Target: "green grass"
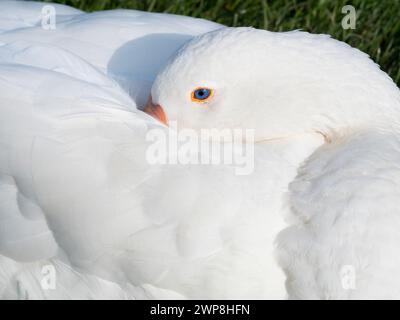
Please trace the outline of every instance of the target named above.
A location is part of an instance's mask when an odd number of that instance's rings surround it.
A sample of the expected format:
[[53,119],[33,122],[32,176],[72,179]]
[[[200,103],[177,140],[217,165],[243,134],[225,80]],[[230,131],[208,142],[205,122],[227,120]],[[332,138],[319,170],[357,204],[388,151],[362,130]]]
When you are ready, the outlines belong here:
[[[164,12],[208,19],[230,26],[252,26],[258,28],[263,28],[273,31],[282,31],[300,29],[314,33],[326,33],[355,47],[367,53],[400,85],[400,0],[355,0],[351,1],[341,0],[208,0],[73,0],[53,0],[52,2],[67,4],[88,11],[101,10],[119,8],[127,8],[158,12]],[[341,12],[341,8],[348,3],[356,7],[357,17],[356,30],[344,30],[341,25],[341,21],[344,16]]]

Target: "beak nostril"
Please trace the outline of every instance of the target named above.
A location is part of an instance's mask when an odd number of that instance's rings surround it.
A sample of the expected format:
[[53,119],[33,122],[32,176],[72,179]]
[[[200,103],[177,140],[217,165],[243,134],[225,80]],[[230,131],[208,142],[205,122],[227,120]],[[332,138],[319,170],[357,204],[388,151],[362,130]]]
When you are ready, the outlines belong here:
[[144,107],[144,112],[159,120],[161,122],[166,125],[168,125],[168,123],[166,115],[163,109],[160,105],[156,104],[153,103],[151,95],[150,95],[147,103],[145,109]]

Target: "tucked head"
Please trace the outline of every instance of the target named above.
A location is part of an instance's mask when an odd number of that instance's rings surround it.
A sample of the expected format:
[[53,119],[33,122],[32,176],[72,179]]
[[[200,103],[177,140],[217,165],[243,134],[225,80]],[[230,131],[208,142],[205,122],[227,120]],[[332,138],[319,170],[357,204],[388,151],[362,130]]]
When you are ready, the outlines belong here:
[[315,35],[298,31],[277,33],[249,28],[224,28],[194,38],[187,43],[158,75],[151,90],[151,97],[146,111],[164,122],[173,120],[177,122],[179,128],[190,128],[198,130],[205,128],[232,128],[255,129],[256,140],[272,139],[310,132],[321,132],[328,135],[333,131],[343,128],[361,126],[389,115],[398,114],[399,106],[399,90],[387,75],[363,53],[325,35]]

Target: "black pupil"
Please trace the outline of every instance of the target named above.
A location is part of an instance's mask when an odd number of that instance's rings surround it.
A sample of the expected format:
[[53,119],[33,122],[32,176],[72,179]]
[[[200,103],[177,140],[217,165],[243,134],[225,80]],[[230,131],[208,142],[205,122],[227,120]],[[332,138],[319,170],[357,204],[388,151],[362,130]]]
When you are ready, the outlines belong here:
[[206,96],[207,92],[205,89],[201,89],[197,91],[197,96],[200,98],[204,98],[202,97]]

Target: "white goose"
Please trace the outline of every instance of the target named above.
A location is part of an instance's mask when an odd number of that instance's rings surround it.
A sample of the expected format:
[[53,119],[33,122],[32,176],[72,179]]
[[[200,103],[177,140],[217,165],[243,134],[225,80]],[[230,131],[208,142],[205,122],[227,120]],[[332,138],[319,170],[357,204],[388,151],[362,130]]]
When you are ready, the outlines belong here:
[[[311,35],[303,32],[275,33],[247,28],[225,28],[195,37],[184,46],[157,76],[146,111],[164,121],[178,121],[178,129],[227,128],[256,129],[255,169],[252,175],[238,177],[231,166],[153,166],[144,157],[148,144],[144,136],[152,128],[167,129],[136,109],[126,90],[140,105],[148,91],[148,84],[169,56],[184,40],[177,41],[167,54],[160,54],[160,63],[148,74],[138,66],[125,76],[122,67],[114,73],[107,68],[114,56],[116,65],[124,65],[126,55],[109,54],[96,60],[98,50],[90,51],[100,39],[81,47],[78,40],[62,41],[56,35],[71,35],[74,23],[101,26],[106,30],[119,22],[109,13],[86,14],[78,13],[51,35],[36,27],[0,33],[0,148],[0,256],[0,290],[4,298],[283,298],[344,298],[399,297],[396,273],[400,265],[396,256],[399,240],[397,233],[397,170],[399,91],[390,79],[364,54],[326,36]],[[160,29],[179,19],[194,27],[199,20],[124,11],[131,24],[140,15],[144,21],[166,21]],[[50,263],[56,267],[58,277],[56,290],[45,290],[40,285],[41,267]],[[353,266],[357,285],[349,290],[342,284],[341,271],[344,266]],[[84,27],[72,39],[84,37]],[[142,91],[134,91],[137,83],[143,83]],[[210,30],[221,28],[211,23]],[[148,34],[154,33],[148,24]]]
[[[399,199],[400,170],[398,166],[400,159],[400,91],[389,77],[363,53],[325,35],[313,35],[303,32],[276,33],[246,28],[226,28],[197,37],[184,46],[175,57],[158,76],[152,88],[153,106],[148,106],[149,111],[162,108],[168,119],[177,121],[182,127],[201,128],[221,128],[226,127],[255,128],[259,149],[267,148],[278,141],[295,144],[297,148],[306,148],[307,152],[291,154],[291,167],[281,163],[281,170],[291,169],[287,178],[275,176],[268,170],[257,178],[272,181],[281,192],[289,186],[289,193],[279,192],[277,196],[288,211],[286,217],[291,226],[281,232],[277,239],[279,261],[287,276],[286,286],[290,298],[400,298],[400,279],[397,275],[400,268],[400,236],[398,232],[400,225]],[[276,225],[276,219],[283,219],[286,211],[266,205],[264,214],[273,216],[265,220],[266,225]],[[189,92],[201,87],[214,93],[202,103],[191,101]],[[257,164],[261,167],[270,157],[264,153]],[[311,139],[316,136],[323,138],[323,143]],[[265,189],[270,195],[274,189]]]

